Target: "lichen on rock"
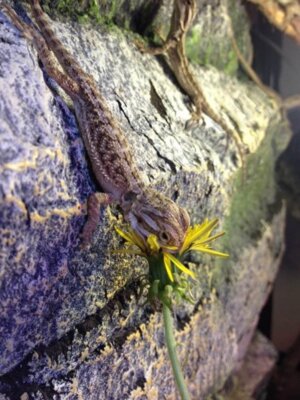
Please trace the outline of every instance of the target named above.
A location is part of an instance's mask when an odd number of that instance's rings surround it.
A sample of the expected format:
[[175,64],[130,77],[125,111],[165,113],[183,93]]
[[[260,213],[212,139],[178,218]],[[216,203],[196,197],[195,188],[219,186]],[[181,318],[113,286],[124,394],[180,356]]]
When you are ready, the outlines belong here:
[[[28,392],[35,399],[53,398],[116,399],[160,398],[172,395],[174,387],[164,345],[160,314],[143,305],[145,298],[137,299],[139,276],[144,274],[146,266],[140,259],[111,254],[119,243],[112,226],[122,220],[117,207],[104,210],[90,249],[80,250],[80,235],[85,219],[85,203],[88,195],[99,189],[91,172],[74,113],[53,89],[53,84],[43,72],[34,50],[4,15],[0,12],[0,158],[1,228],[0,303],[0,391],[11,400]],[[243,182],[235,144],[217,124],[204,114],[202,123],[187,131],[185,126],[190,117],[188,98],[170,77],[164,64],[152,56],[140,54],[127,30],[112,30],[104,26],[56,21],[52,23],[58,35],[87,72],[95,78],[100,89],[134,149],[137,162],[151,184],[173,198],[190,212],[193,222],[200,222],[206,217],[218,217],[229,233],[222,245],[232,254],[232,261],[213,264],[208,258],[190,260],[201,278],[196,287],[197,304],[178,307],[180,354],[193,398],[201,398],[220,388],[246,350],[258,316],[275,276],[281,253],[284,211],[278,199],[274,180],[273,167],[285,144],[278,139],[280,130],[287,129],[276,104],[250,82],[242,83],[212,67],[194,67],[195,76],[199,79],[209,102],[219,114],[238,130],[250,154],[246,168],[246,181]]]

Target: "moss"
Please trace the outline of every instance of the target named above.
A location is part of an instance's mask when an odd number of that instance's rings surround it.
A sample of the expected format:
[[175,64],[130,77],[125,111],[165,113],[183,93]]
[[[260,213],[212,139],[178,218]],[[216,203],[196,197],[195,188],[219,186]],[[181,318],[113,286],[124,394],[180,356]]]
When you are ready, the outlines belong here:
[[233,259],[237,257],[245,246],[252,244],[261,237],[263,226],[263,221],[267,222],[271,220],[277,208],[270,207],[278,202],[277,191],[274,174],[275,162],[279,152],[276,145],[276,137],[281,126],[275,128],[270,126],[269,130],[273,130],[273,132],[268,132],[265,139],[256,153],[248,156],[248,160],[244,174],[240,172],[236,179],[235,188],[235,192],[232,199],[230,212],[224,223],[224,228],[227,234],[224,240],[226,251],[229,251]]
[[241,53],[242,53],[246,60],[250,60],[252,53],[252,46],[250,37],[249,33],[250,29],[250,24],[248,15],[240,4],[237,6],[237,0],[228,0],[228,13],[231,20],[233,30],[235,39],[238,47]]
[[255,247],[265,231],[265,226],[280,212],[282,205],[282,201],[279,195],[276,181],[275,168],[278,157],[286,146],[289,139],[288,128],[285,120],[278,121],[278,118],[274,118],[267,130],[265,138],[256,152],[248,156],[247,163],[244,168],[244,172],[240,172],[232,179],[236,180],[233,184],[234,192],[231,199],[229,213],[220,227],[227,233],[218,243],[218,249],[230,254],[230,258],[226,260],[218,258],[213,259],[196,256],[192,257],[193,262],[200,262],[200,260],[210,266],[211,277],[200,275],[201,285],[200,296],[207,296],[209,290],[216,287],[219,294],[228,288],[225,282],[228,280],[233,281],[236,277],[232,270],[244,249],[251,246]]
[[[225,10],[220,7],[205,15],[205,11],[198,21],[188,33],[186,41],[186,51],[189,59],[193,62],[200,65],[212,65],[230,75],[235,76],[239,69],[239,63],[236,55],[233,49],[228,30],[227,17],[224,16]],[[228,7],[228,12],[233,28],[238,46],[245,58],[248,59],[251,52],[251,44],[249,34],[249,29],[245,29],[249,24],[246,12],[239,2],[235,0],[230,0]]]
[[194,26],[190,31],[187,37],[186,44],[186,53],[188,57],[192,62],[197,63],[199,64],[201,61],[198,56],[199,46],[201,42],[201,33],[202,33],[198,26]]
[[58,0],[54,2],[53,0],[45,0],[44,4],[45,6],[45,10],[51,15],[55,14],[59,14],[77,21],[81,23],[94,22],[102,24],[110,25],[114,23],[114,19],[116,14],[118,10],[118,0],[89,0],[85,2],[81,0]]
[[239,65],[239,63],[235,53],[233,50],[229,51],[227,56],[228,60],[227,65],[226,64],[223,71],[229,75],[235,75],[238,69]]
[[224,37],[221,41],[219,37],[215,36],[213,32],[205,35],[203,33],[204,28],[199,25],[195,25],[190,31],[187,36],[186,43],[186,53],[190,61],[196,64],[203,65],[213,65],[219,69],[230,75],[235,75],[238,68],[238,61],[229,41],[229,37]]
[[224,280],[232,276],[231,268],[235,264],[244,248],[255,244],[261,238],[264,231],[265,224],[272,221],[274,215],[278,213],[282,206],[282,201],[278,194],[274,170],[279,153],[286,147],[289,135],[284,135],[284,131],[288,129],[285,121],[275,121],[274,125],[269,126],[266,136],[260,147],[255,154],[248,156],[247,163],[244,174],[240,173],[236,176],[235,191],[232,200],[229,214],[224,221],[223,228],[226,233],[219,247],[230,254],[230,259],[225,261],[218,258],[215,262],[213,281],[213,285],[218,288],[223,287]]

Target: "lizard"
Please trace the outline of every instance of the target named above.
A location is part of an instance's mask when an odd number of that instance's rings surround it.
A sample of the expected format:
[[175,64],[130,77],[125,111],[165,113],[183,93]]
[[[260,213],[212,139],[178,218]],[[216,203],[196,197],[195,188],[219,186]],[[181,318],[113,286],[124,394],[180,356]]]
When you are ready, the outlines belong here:
[[38,0],[30,0],[32,14],[36,25],[27,25],[8,4],[1,4],[4,11],[26,39],[30,41],[35,48],[47,74],[65,91],[72,100],[81,135],[97,182],[104,191],[100,196],[92,195],[88,200],[88,218],[82,234],[84,247],[89,244],[99,220],[98,216],[100,205],[115,202],[120,206],[125,219],[137,233],[145,239],[151,234],[156,235],[161,246],[174,246],[179,248],[183,242],[190,223],[189,213],[166,196],[145,183],[141,173],[136,164],[132,150],[120,125],[109,109],[105,100],[99,90],[93,77],[85,72],[67,49],[63,45],[54,32],[47,16],[44,12]]
[[195,111],[193,111],[191,121],[198,122],[201,118],[203,111],[225,130],[228,136],[232,137],[237,147],[242,164],[244,164],[244,155],[242,147],[241,139],[237,133],[227,125],[227,124],[213,109],[209,104],[204,95],[200,84],[194,76],[191,70],[185,50],[185,44],[186,36],[198,12],[196,0],[173,0],[173,9],[171,19],[170,29],[166,39],[162,45],[157,47],[146,47],[137,41],[136,43],[141,52],[156,55],[165,55],[169,62],[170,67],[174,74],[180,86],[190,98],[195,107]]

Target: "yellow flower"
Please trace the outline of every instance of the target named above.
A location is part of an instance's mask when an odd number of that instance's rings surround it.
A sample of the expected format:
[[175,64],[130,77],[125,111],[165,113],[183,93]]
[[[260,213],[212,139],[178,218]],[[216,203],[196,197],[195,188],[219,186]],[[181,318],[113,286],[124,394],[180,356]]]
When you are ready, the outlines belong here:
[[163,246],[159,244],[157,237],[153,234],[149,235],[146,240],[132,229],[126,232],[117,227],[115,228],[118,234],[125,239],[126,249],[115,251],[118,253],[122,253],[139,255],[148,258],[162,253],[164,265],[167,275],[171,282],[174,282],[173,270],[173,266],[195,279],[195,274],[182,264],[183,263],[171,253],[176,253],[181,256],[190,251],[197,251],[210,254],[216,256],[226,258],[230,255],[211,249],[210,246],[211,242],[224,235],[224,232],[219,233],[211,236],[212,231],[215,229],[218,223],[218,218],[210,221],[206,219],[202,224],[189,227],[182,245],[180,248],[172,246]]
[[203,223],[192,226],[194,227],[189,227],[184,241],[179,251],[179,255],[183,255],[185,253],[193,250],[198,251],[225,258],[229,257],[228,254],[217,251],[210,248],[210,243],[220,237],[224,235],[224,232],[221,232],[212,236],[211,234],[218,224],[218,219],[211,220],[205,219]]

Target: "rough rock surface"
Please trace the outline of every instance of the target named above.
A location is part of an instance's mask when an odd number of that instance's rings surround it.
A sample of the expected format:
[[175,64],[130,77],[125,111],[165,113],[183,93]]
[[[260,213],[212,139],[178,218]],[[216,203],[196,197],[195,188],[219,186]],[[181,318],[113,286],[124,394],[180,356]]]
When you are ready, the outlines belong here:
[[[146,265],[140,259],[113,255],[110,250],[119,245],[112,225],[119,223],[120,215],[116,208],[103,210],[102,218],[90,249],[84,251],[79,248],[79,235],[85,219],[84,203],[88,195],[96,189],[73,112],[52,89],[54,85],[43,73],[34,50],[0,12],[0,197],[1,260],[0,272],[0,391],[5,399],[146,399],[177,398],[164,345],[160,314],[142,305],[145,299],[136,300],[134,293]],[[190,266],[198,272],[199,282],[196,288],[197,304],[177,307],[179,352],[193,398],[199,399],[220,388],[231,372],[243,358],[255,327],[259,312],[271,288],[281,254],[284,212],[278,199],[273,174],[275,162],[286,141],[287,128],[277,106],[252,83],[243,83],[212,68],[195,68],[195,74],[201,82],[210,105],[239,132],[249,152],[246,176],[242,179],[235,144],[217,124],[204,114],[203,123],[187,131],[184,126],[190,117],[187,98],[172,79],[162,62],[151,56],[141,55],[135,47],[131,35],[119,30],[57,22],[52,23],[62,41],[76,56],[83,68],[94,76],[111,109],[118,119],[135,151],[137,161],[150,183],[171,196],[189,211],[195,223],[207,217],[219,217],[228,234],[220,246],[230,252],[231,260],[217,263],[209,258],[194,258]]]
[[[251,42],[248,28],[249,24],[247,14],[240,0],[196,0],[198,11],[193,26],[189,31],[187,35],[186,50],[188,55],[193,62],[202,65],[210,64],[231,74],[237,73],[238,61],[230,40],[230,29],[234,29],[236,39],[240,50],[246,58],[251,58]],[[93,1],[63,0],[44,0],[43,3],[52,16],[57,16],[58,12],[65,17],[75,19],[81,22],[91,21],[102,24],[109,24],[114,23],[121,27],[128,29],[143,35],[147,33],[154,42],[160,42],[160,37],[166,37],[169,30],[173,5],[171,0],[117,0],[98,1],[99,7],[93,7]]]
[[276,350],[271,342],[259,332],[256,332],[250,344],[246,355],[241,366],[240,370],[235,373],[226,384],[222,393],[224,400],[253,400],[264,396],[267,384],[269,382],[276,363],[278,359],[278,355]]

